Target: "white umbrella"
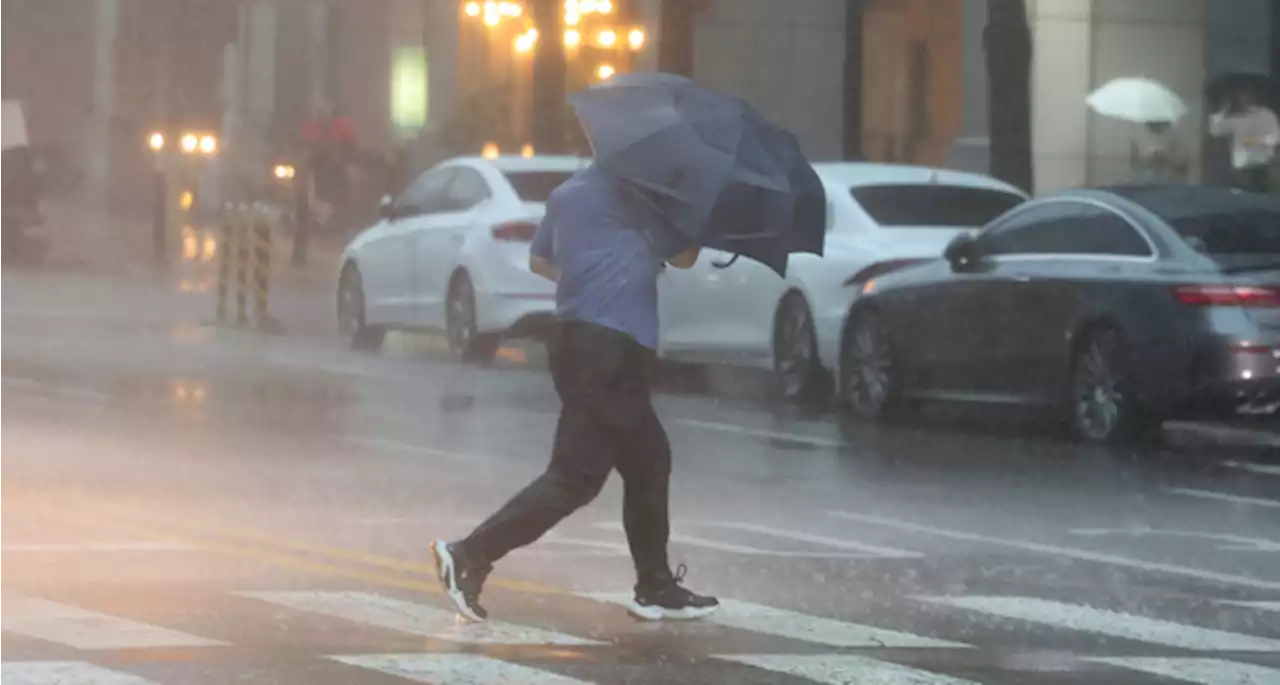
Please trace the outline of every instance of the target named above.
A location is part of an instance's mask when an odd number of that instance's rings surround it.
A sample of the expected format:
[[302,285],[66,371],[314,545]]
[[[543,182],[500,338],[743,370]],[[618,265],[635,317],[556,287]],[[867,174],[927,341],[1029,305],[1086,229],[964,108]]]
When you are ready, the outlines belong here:
[[1187,106],[1179,96],[1160,83],[1147,78],[1127,77],[1112,80],[1095,91],[1086,98],[1086,104],[1103,116],[1137,123],[1162,122],[1175,122],[1187,112]]

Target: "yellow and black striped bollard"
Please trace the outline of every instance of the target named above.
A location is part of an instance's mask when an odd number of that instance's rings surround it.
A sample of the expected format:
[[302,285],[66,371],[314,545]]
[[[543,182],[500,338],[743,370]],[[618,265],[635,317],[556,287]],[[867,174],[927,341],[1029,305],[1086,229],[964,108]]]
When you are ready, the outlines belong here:
[[270,283],[272,240],[272,231],[271,218],[266,208],[258,207],[254,213],[253,230],[254,247],[253,256],[254,317],[260,327],[266,327],[269,321],[268,306]]
[[252,216],[248,207],[241,205],[240,220],[236,222],[236,234],[234,242],[236,250],[236,324],[241,325],[248,323],[247,296],[249,289],[249,278],[251,251],[248,236],[248,231]]
[[232,273],[236,247],[239,242],[238,235],[241,231],[240,227],[244,219],[244,207],[229,202],[224,205],[224,213],[221,228],[221,244],[219,250],[219,258],[216,311],[216,318],[219,323],[224,323],[227,319],[228,300],[232,283]]

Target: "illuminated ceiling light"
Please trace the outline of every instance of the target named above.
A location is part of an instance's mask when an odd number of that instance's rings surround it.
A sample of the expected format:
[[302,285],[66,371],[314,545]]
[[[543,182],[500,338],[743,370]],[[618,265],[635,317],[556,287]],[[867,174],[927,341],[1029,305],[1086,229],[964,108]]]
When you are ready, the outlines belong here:
[[484,22],[486,26],[493,27],[497,26],[500,21],[500,16],[495,13],[493,14],[486,14],[484,18]]
[[580,15],[575,12],[570,12],[566,14],[564,19],[566,26],[577,26],[580,22]]
[[564,43],[567,48],[577,48],[581,43],[581,32],[575,29],[570,29],[565,31],[564,36]]
[[483,9],[484,13],[484,22],[487,26],[492,27],[497,26],[501,19],[501,17],[498,3],[491,0],[484,3]]
[[513,48],[519,53],[528,53],[532,51],[535,43],[535,37],[531,36],[528,34],[524,34],[515,38]]
[[199,146],[202,153],[206,155],[211,155],[217,152],[218,146],[218,141],[215,136],[206,134],[200,137]]
[[641,29],[636,28],[630,31],[628,35],[628,40],[630,45],[633,50],[640,50],[644,44],[646,37],[645,32]]
[[490,142],[484,145],[481,156],[486,159],[496,159],[499,155],[499,149],[496,143]]
[[467,15],[471,17],[476,17],[480,15],[481,11],[481,5],[477,2],[468,2],[465,6],[464,10]]
[[163,133],[157,131],[151,133],[148,139],[148,147],[153,151],[158,152],[163,150],[166,141]]
[[523,7],[519,4],[515,2],[499,2],[498,9],[500,15],[508,17],[518,17],[522,15],[523,11]]
[[613,10],[613,6],[611,0],[599,0],[595,5],[597,11],[602,14],[610,14]]
[[521,150],[521,156],[527,159],[533,157],[535,153],[534,148],[531,144],[525,144]]
[[596,71],[596,76],[601,80],[606,80],[612,77],[616,72],[615,68],[611,65],[607,64],[601,64]]
[[194,152],[197,148],[199,144],[199,138],[194,134],[189,133],[182,136],[180,143],[183,150],[188,153]]
[[604,30],[597,34],[596,40],[599,45],[606,48],[613,47],[617,41],[617,35],[615,31],[611,30]]

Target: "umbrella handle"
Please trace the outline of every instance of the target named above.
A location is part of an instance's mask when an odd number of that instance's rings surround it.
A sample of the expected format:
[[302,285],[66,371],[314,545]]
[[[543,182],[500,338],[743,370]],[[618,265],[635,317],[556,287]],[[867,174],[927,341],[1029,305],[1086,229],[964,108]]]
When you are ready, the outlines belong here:
[[723,269],[727,268],[731,266],[739,259],[740,255],[735,253],[729,260],[723,262],[717,261],[712,261],[712,266],[718,269]]

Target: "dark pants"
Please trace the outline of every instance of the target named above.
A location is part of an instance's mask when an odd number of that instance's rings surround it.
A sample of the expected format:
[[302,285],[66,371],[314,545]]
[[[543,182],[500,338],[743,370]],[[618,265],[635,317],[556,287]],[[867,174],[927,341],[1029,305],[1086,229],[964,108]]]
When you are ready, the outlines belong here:
[[1268,193],[1270,189],[1270,168],[1267,164],[1240,168],[1234,171],[1233,185],[1237,188],[1251,193]]
[[617,469],[624,482],[623,522],[640,584],[649,584],[670,578],[667,550],[669,533],[668,500],[671,457],[668,439],[651,404],[647,378],[653,353],[622,333],[593,324],[562,322],[548,343],[551,374],[562,403],[550,464],[544,472],[460,543],[464,560],[481,565],[492,564],[511,551],[536,541],[565,517],[595,499],[613,469]]

